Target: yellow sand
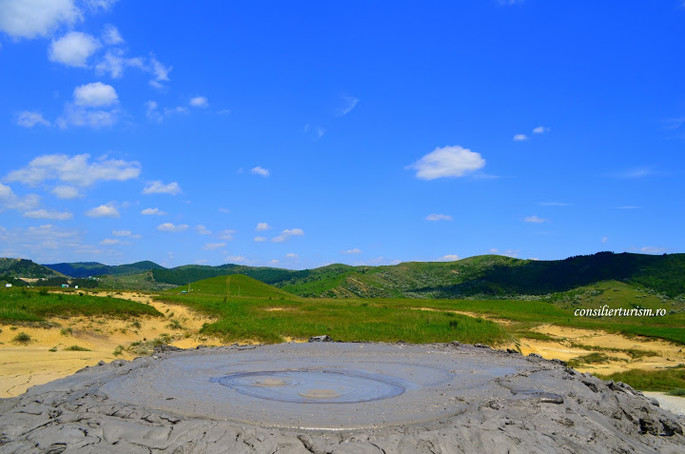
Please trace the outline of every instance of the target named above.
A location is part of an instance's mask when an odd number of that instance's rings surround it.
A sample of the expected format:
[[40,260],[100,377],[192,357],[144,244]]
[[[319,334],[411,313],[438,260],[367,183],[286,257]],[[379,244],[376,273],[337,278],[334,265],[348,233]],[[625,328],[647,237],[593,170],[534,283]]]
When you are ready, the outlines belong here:
[[[152,305],[166,317],[132,317],[128,320],[99,317],[80,317],[65,319],[53,318],[48,321],[62,325],[55,328],[41,328],[1,326],[0,341],[0,397],[9,397],[23,393],[31,386],[44,383],[67,376],[86,366],[93,366],[101,360],[108,362],[118,358],[130,360],[137,356],[124,351],[118,356],[113,353],[119,346],[126,347],[137,341],[150,341],[165,334],[174,340],[169,344],[183,348],[193,348],[199,345],[219,345],[221,341],[197,334],[203,324],[212,320],[183,306],[152,301],[149,295],[133,293],[118,293],[109,295]],[[20,333],[25,333],[33,339],[26,346],[12,341]],[[75,345],[91,351],[68,351],[64,348]],[[171,320],[179,321],[182,329],[171,328]],[[139,328],[133,324],[137,320],[140,324]],[[61,332],[71,328],[71,333]]]

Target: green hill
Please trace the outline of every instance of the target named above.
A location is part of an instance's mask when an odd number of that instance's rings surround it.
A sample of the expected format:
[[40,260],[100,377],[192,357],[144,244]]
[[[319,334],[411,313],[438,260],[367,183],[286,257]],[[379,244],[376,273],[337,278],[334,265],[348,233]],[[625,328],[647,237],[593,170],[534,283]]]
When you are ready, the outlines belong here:
[[30,260],[17,258],[0,258],[0,275],[15,278],[43,278],[58,277],[62,275],[60,273],[41,265],[37,264]]
[[297,300],[296,296],[285,291],[264,283],[248,276],[236,274],[235,275],[219,276],[194,282],[186,286],[182,286],[166,291],[165,294],[177,294],[183,292],[190,294],[194,297],[207,296],[234,298],[235,297],[271,299],[282,299]]

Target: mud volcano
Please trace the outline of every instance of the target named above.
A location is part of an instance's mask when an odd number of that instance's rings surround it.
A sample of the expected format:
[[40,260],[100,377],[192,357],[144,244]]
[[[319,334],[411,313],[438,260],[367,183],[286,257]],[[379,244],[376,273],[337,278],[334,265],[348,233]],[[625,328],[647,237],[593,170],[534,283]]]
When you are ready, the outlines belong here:
[[36,387],[18,398],[0,400],[0,452],[162,452],[369,453],[540,452],[673,453],[685,451],[681,419],[661,409],[627,385],[605,382],[565,367],[562,363],[459,344],[415,345],[316,343],[162,352],[130,362],[120,361],[84,370],[67,378]]

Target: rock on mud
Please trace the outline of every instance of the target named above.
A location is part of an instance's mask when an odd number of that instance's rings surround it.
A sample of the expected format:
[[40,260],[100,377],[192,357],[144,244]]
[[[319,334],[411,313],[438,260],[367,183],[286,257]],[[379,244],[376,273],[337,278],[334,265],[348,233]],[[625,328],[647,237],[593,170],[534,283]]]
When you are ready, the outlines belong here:
[[317,342],[308,344],[283,344],[245,348],[226,347],[187,351],[157,350],[153,356],[87,368],[70,377],[32,388],[20,397],[0,400],[0,453],[224,453],[544,453],[684,453],[683,419],[654,405],[640,393],[622,383],[606,382],[566,367],[563,363],[462,344],[411,345],[332,343]]

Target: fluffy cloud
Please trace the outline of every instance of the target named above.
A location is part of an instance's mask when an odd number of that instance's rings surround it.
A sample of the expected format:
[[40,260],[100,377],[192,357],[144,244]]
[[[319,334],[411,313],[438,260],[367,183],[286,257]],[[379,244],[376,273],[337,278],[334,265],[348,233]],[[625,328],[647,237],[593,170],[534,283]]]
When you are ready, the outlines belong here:
[[667,252],[667,248],[657,247],[645,246],[640,249],[640,252],[647,254],[663,254]]
[[14,38],[34,38],[38,36],[47,36],[62,24],[70,24],[81,18],[81,13],[75,6],[73,0],[3,0],[0,4],[0,29]]
[[485,161],[480,154],[459,146],[445,146],[447,147],[437,148],[408,167],[417,171],[416,177],[425,180],[431,180],[439,178],[456,177],[461,177],[480,169],[485,166]]
[[119,211],[111,204],[104,204],[97,207],[91,209],[86,212],[86,216],[97,218],[104,217],[116,218],[120,217]]
[[449,254],[436,259],[436,261],[455,261],[459,260],[459,255]]
[[173,182],[166,184],[162,183],[160,180],[150,182],[143,190],[142,193],[147,195],[152,194],[163,194],[176,195],[182,192],[180,186],[177,182]]
[[38,209],[40,210],[29,211],[24,213],[23,216],[28,218],[37,219],[63,220],[68,220],[73,218],[72,213],[68,212],[61,212],[54,210]]
[[228,256],[224,258],[224,261],[227,262],[243,262],[247,259],[244,256],[236,255],[232,256]]
[[146,208],[141,211],[142,216],[143,215],[152,216],[161,216],[166,214],[166,213],[158,208]]
[[452,221],[453,218],[451,216],[443,214],[429,214],[425,219],[429,221]]
[[126,57],[124,51],[120,49],[110,49],[105,54],[103,58],[95,67],[96,73],[101,74],[109,74],[110,77],[117,79],[123,76],[125,69],[131,67],[146,71],[147,69],[144,59],[140,57]]
[[23,111],[18,114],[16,121],[18,125],[28,128],[32,128],[37,125],[49,126],[52,124],[44,118],[40,112],[30,111]]
[[[26,167],[12,171],[7,175],[6,180],[10,182],[20,182],[32,186],[51,180],[55,180],[79,187],[87,187],[101,181],[123,181],[138,178],[141,168],[139,162],[110,159],[103,157],[91,163],[89,154],[81,154],[70,157],[63,154],[40,155],[31,161]],[[69,191],[64,189],[63,194]]]
[[109,106],[117,102],[118,98],[115,90],[112,86],[98,82],[78,86],[74,90],[73,95],[75,104],[80,106],[89,107],[102,107]]
[[262,176],[263,177],[269,177],[270,173],[267,169],[261,167],[261,166],[257,166],[253,168],[249,171],[253,174]]
[[204,225],[197,225],[195,228],[197,233],[201,235],[211,235],[212,233],[212,231],[207,229]]
[[65,230],[49,224],[26,228],[4,229],[0,227],[0,243],[12,245],[12,253],[2,255],[27,256],[41,263],[49,263],[67,259],[76,261],[81,254],[100,254],[102,251],[90,245],[83,243],[81,231],[73,230]]
[[252,240],[255,242],[264,242],[268,241],[268,238],[261,236],[257,236]]
[[189,105],[193,107],[198,107],[203,108],[208,107],[208,100],[206,97],[202,96],[192,98],[189,102]]
[[524,218],[523,221],[529,223],[542,223],[547,222],[547,219],[541,218],[536,215],[532,215],[534,216],[529,216]]
[[81,67],[87,67],[87,61],[101,45],[98,40],[88,34],[80,32],[70,32],[57,40],[53,40],[51,43],[48,56],[50,61],[60,63],[68,66]]
[[363,252],[358,248],[355,248],[343,251],[342,250],[342,254],[360,254]]
[[112,235],[119,237],[123,237],[137,239],[141,238],[142,236],[137,234],[133,234],[132,231],[128,230],[112,230]]
[[219,238],[228,241],[234,240],[233,239],[236,232],[235,230],[227,229],[226,229],[219,232]]
[[80,197],[81,195],[78,190],[78,189],[72,186],[64,185],[60,185],[53,188],[52,192],[55,196],[61,199],[72,199]]
[[204,250],[214,250],[222,248],[226,246],[228,244],[224,242],[220,242],[218,243],[206,243],[203,247]]
[[182,224],[176,225],[172,223],[163,223],[163,224],[158,225],[157,230],[165,232],[171,232],[175,233],[178,232],[182,232],[188,229],[189,226],[186,224]]
[[283,230],[280,234],[272,239],[272,242],[282,242],[293,236],[303,236],[304,234],[303,230],[299,228],[296,228],[292,229],[287,229]]
[[531,131],[535,134],[542,134],[550,131],[550,128],[548,128],[543,126],[539,126],[535,128]]
[[67,104],[64,113],[56,122],[59,127],[64,129],[70,126],[85,127],[90,127],[96,129],[112,126],[118,122],[120,112],[116,109],[107,110],[97,109],[93,109]]
[[110,24],[109,24],[104,27],[103,31],[102,36],[103,41],[108,45],[115,45],[122,44],[124,41],[116,27]]
[[118,239],[114,239],[108,238],[103,240],[99,243],[102,245],[109,246],[116,245],[127,244],[123,241]]
[[295,259],[299,258],[299,255],[294,253],[289,253],[285,255],[286,258]]
[[524,141],[528,140],[528,136],[524,134],[515,134],[513,138],[513,141]]
[[260,223],[258,223],[255,230],[258,231],[264,231],[268,230],[272,228],[268,223],[264,222]]
[[21,197],[16,195],[10,187],[1,183],[0,184],[0,211],[3,209],[15,209],[21,211],[25,211],[33,209],[39,205],[39,198],[37,195],[31,194]]

